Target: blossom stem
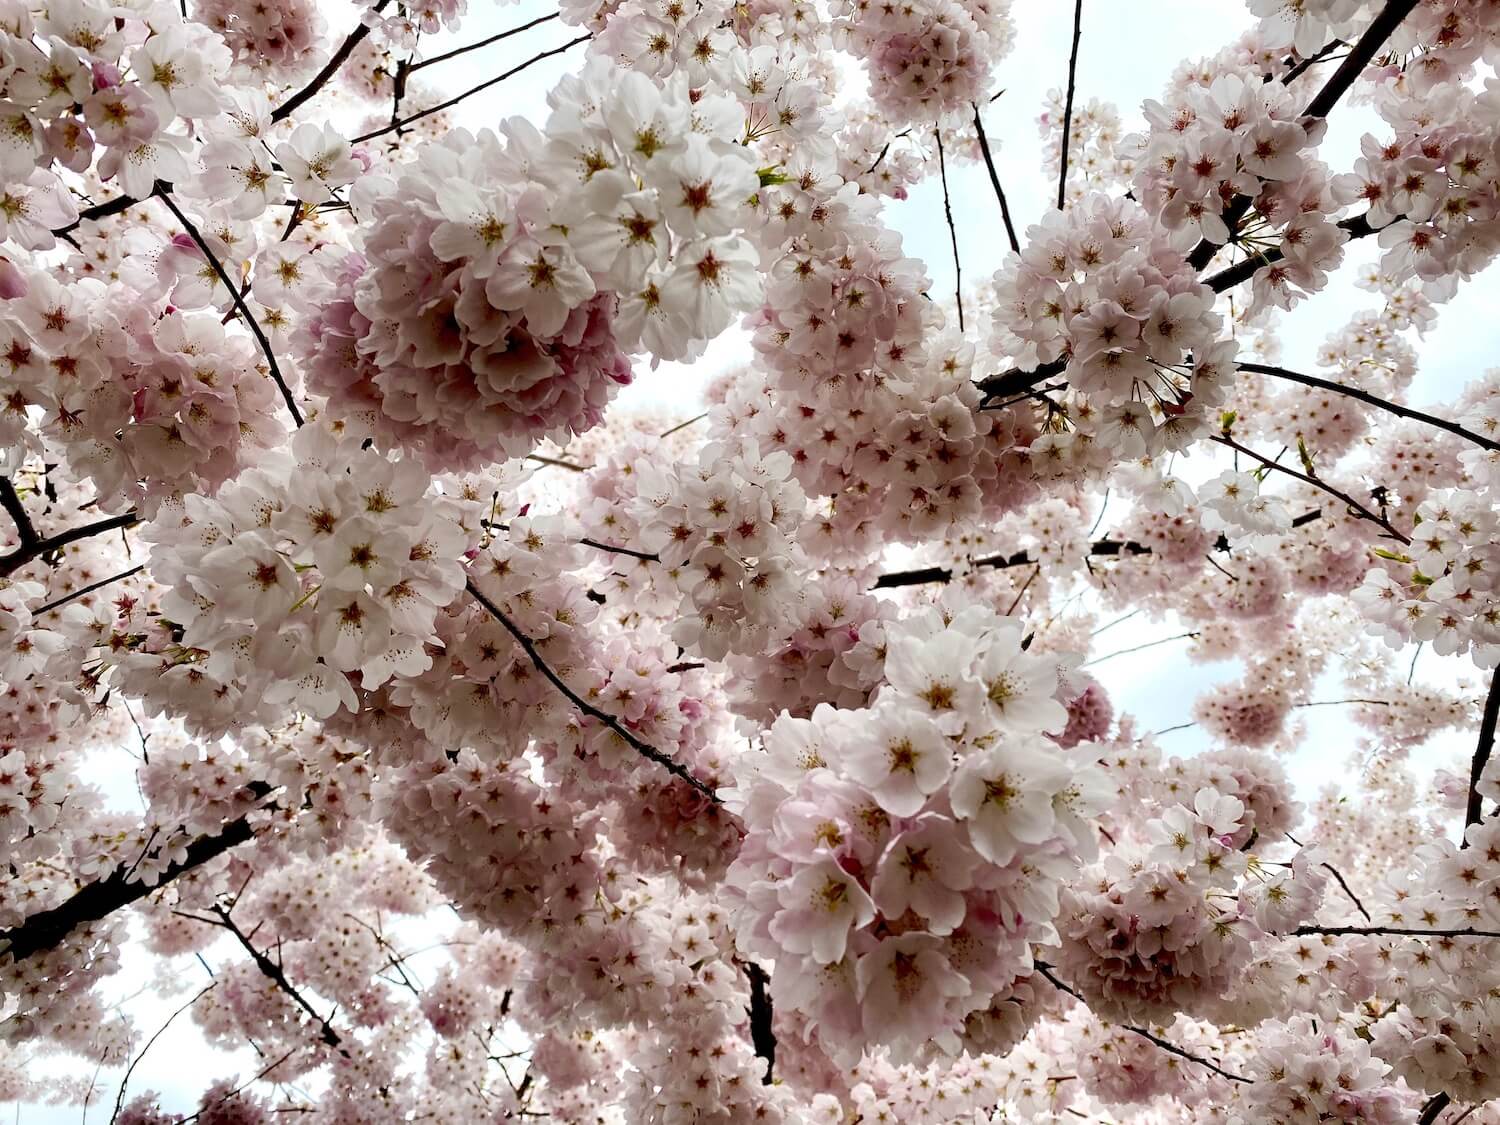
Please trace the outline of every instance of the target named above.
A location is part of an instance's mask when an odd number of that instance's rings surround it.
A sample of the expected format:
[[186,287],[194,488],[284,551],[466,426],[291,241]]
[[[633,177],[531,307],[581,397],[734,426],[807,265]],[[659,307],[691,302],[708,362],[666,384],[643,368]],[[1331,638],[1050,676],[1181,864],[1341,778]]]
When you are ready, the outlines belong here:
[[470,595],[513,636],[536,668],[582,713],[600,722],[644,757],[658,764],[686,783],[716,805],[722,804],[714,789],[670,756],[636,736],[615,717],[590,704],[569,687],[541,656],[534,642],[490,599],[470,579],[465,582]]
[[1061,146],[1060,170],[1057,197],[1057,209],[1061,212],[1065,207],[1069,149],[1072,111],[1074,101],[1076,81],[1076,70],[1081,34],[1081,19],[1083,0],[1076,0],[1071,51],[1069,63]]
[[1454,422],[1397,404],[1358,388],[1315,377],[1274,365],[1240,362],[1239,370],[1277,377],[1305,385],[1338,393],[1364,402],[1401,418],[1420,421],[1463,438],[1485,449],[1500,450],[1500,442],[1486,438]]
[[[318,93],[321,89],[341,68],[356,48],[371,32],[371,25],[361,22],[350,33],[324,66],[305,87],[291,96],[272,112],[271,121],[278,122],[288,117]],[[379,0],[370,11],[379,13],[388,4],[390,0]]]
[[1020,254],[1020,245],[1008,206],[1007,198],[1001,185],[982,121],[980,110],[976,103],[971,103],[974,113],[974,123],[978,141],[988,174],[999,203],[1009,243],[1014,252]]
[[156,194],[186,231],[210,263],[226,287],[236,308],[244,318],[260,346],[269,366],[270,375],[278,387],[297,426],[302,427],[304,419],[282,374],[273,349],[263,330],[248,308],[222,263],[206,242],[198,230],[177,205],[164,185],[158,183]]

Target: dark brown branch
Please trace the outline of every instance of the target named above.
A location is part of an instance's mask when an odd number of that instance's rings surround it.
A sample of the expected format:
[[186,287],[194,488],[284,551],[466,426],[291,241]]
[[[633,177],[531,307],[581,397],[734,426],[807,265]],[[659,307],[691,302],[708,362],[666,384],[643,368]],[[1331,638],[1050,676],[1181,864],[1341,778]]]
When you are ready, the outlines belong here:
[[1057,210],[1063,210],[1066,202],[1066,182],[1069,159],[1069,149],[1071,126],[1071,117],[1075,93],[1077,60],[1081,35],[1081,17],[1083,0],[1076,0],[1071,51],[1069,63],[1064,118],[1061,142],[1060,169],[1057,197]]
[[[291,96],[272,112],[271,121],[278,122],[288,117],[318,93],[322,88],[338,71],[357,47],[371,32],[371,25],[361,22],[350,33],[318,74],[301,90]],[[380,0],[373,7],[372,12],[380,12],[390,0]]]
[[1336,49],[1346,45],[1342,39],[1335,38],[1325,45],[1312,55],[1297,62],[1281,79],[1282,85],[1289,85],[1293,82],[1312,66],[1323,60]]
[[962,290],[961,264],[948,184],[944,151],[940,130],[935,127],[933,131],[936,142],[943,194],[945,217],[950,233],[955,270],[955,293],[960,333],[965,331],[965,323]]
[[1457,423],[1394,403],[1357,388],[1272,365],[1242,362],[1238,364],[1240,370],[1269,375],[1351,397],[1402,418],[1420,421],[1463,438],[1485,449],[1500,450],[1500,443],[1468,430]]
[[99,589],[132,576],[145,569],[142,563],[120,573],[98,581],[66,595],[35,607],[32,612],[34,618],[38,618],[44,613],[58,608]]
[[228,291],[233,302],[255,336],[268,363],[270,374],[280,391],[297,426],[303,426],[304,420],[291,391],[283,376],[269,340],[256,319],[251,313],[222,264],[197,229],[176,204],[168,191],[162,190],[163,185],[158,185],[157,195],[193,240],[210,263]]
[[1339,67],[1309,104],[1304,112],[1306,117],[1325,117],[1367,66],[1397,27],[1416,6],[1419,0],[1390,0],[1341,62]]
[[[934,566],[925,568],[883,574],[875,582],[871,589],[884,589],[938,582],[947,583],[955,577],[952,569]],[[1152,549],[1138,543],[1118,540],[1099,540],[1091,545],[1090,556],[1102,557],[1149,554]],[[1037,562],[1025,550],[1008,555],[999,554],[979,559],[972,564],[975,569],[1002,569],[1018,566],[1032,565]]]
[[1006,197],[999,179],[977,104],[971,102],[974,112],[974,124],[978,141],[991,183],[1001,209],[1002,217],[1010,245],[1014,252],[1020,253],[1019,241],[1013,224]]
[[[1264,266],[1274,265],[1285,257],[1280,247],[1268,247],[1249,256],[1206,279],[1204,283],[1216,293],[1221,293],[1253,277],[1254,273]],[[1348,233],[1351,240],[1378,233],[1377,229],[1370,225],[1366,215],[1361,214],[1340,221],[1336,224]]]
[[409,71],[415,72],[430,66],[438,64],[513,36],[560,17],[560,12],[554,12],[548,15],[536,18],[527,23],[496,34],[474,43],[454,49],[440,55],[411,64]]
[[[1227,1079],[1246,1084],[1253,1083],[1252,1079],[1226,1070],[1206,1058],[1193,1054],[1143,1028],[1127,1024],[1113,1024],[1149,1040],[1168,1053],[1202,1066]],[[1035,962],[1036,971],[1057,988],[1071,996],[1088,1008],[1087,1002],[1081,994],[1053,974],[1050,965],[1040,962]]]
[[1431,1097],[1424,1105],[1416,1125],[1434,1125],[1440,1115],[1451,1103],[1449,1095],[1443,1092],[1439,1092]]
[[469,594],[512,635],[534,665],[575,708],[604,725],[644,757],[668,770],[716,805],[721,803],[714,789],[670,756],[645,742],[623,725],[616,717],[590,704],[570,688],[540,655],[534,642],[492,601],[471,580],[465,582]]
[[1223,435],[1212,435],[1211,440],[1250,457],[1269,469],[1283,473],[1328,493],[1345,503],[1351,512],[1374,523],[1381,528],[1391,537],[1406,545],[1410,545],[1411,539],[1398,531],[1385,516],[1377,514],[1350,496],[1324,481],[1274,461]]
[[130,511],[119,515],[70,529],[53,536],[37,539],[0,559],[0,578],[8,576],[36,559],[77,541],[113,530],[131,527],[140,521],[137,512]]
[[317,1025],[322,1041],[348,1058],[349,1053],[342,1043],[342,1039],[327,1019],[317,1012],[301,993],[288,980],[282,967],[275,962],[264,952],[256,948],[250,939],[233,921],[228,911],[216,904],[213,909],[218,920],[216,924],[229,931],[251,956],[261,973],[276,984],[278,988],[302,1008]]
[[40,538],[29,515],[12,482],[8,477],[0,477],[0,503],[15,524],[20,543],[20,548],[24,550],[38,542]]
[[[65,237],[86,222],[93,221],[121,213],[143,201],[127,194],[122,194],[100,204],[94,205],[79,212],[77,219],[65,226],[51,231],[56,237]],[[172,191],[172,186],[169,182],[157,180],[152,191]]]
[[[202,866],[233,848],[254,838],[255,832],[250,823],[251,812],[225,824],[217,833],[198,837],[186,847],[184,858],[169,864],[153,885],[129,879],[130,868],[121,867],[105,878],[87,884],[58,906],[32,914],[16,927],[0,932],[0,958],[10,957],[16,963],[53,948],[79,927],[98,922],[160,889],[180,876]],[[257,799],[269,795],[272,788],[261,781],[245,786]]]
[[658,554],[651,552],[644,552],[632,548],[608,544],[586,537],[577,540],[580,544],[608,552],[626,555],[644,561],[657,562],[661,559]]
[[558,55],[592,38],[592,34],[584,34],[561,46],[538,54],[513,68],[448,100],[413,114],[394,123],[355,138],[352,143],[359,144],[397,129],[401,129],[423,118],[449,108],[476,94],[497,84],[552,56]]
[[1469,928],[1415,928],[1384,926],[1316,926],[1308,925],[1298,927],[1291,931],[1291,936],[1325,935],[1332,936],[1406,936],[1440,938],[1469,937],[1488,939],[1500,938],[1500,931]]
[[1329,863],[1324,862],[1320,865],[1331,873],[1345,893],[1354,903],[1356,907],[1367,922],[1373,922],[1372,918],[1360,900],[1351,889],[1340,872]]
[[772,1084],[777,1042],[773,1027],[773,1007],[769,989],[769,979],[764,969],[758,963],[746,961],[741,964],[750,982],[751,1000],[749,1011],[751,1039],[755,1054],[766,1061],[766,1070],[762,1080],[764,1085]]
[[[1478,786],[1492,752],[1496,734],[1497,722],[1500,718],[1500,669],[1497,669],[1492,678],[1483,713],[1477,746],[1472,760],[1465,821],[1465,828],[1478,823],[1482,818],[1482,801]],[[1460,847],[1467,847],[1466,839]]]

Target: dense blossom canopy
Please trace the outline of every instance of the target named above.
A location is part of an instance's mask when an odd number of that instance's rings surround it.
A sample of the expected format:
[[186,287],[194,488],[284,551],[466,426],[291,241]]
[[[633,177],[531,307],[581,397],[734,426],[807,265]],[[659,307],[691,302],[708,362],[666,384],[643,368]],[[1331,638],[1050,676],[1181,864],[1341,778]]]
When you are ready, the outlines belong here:
[[[1040,111],[1049,166],[1019,167],[983,129],[1019,36],[1007,0],[568,0],[542,19],[442,52],[466,0],[358,0],[347,13],[309,0],[4,0],[0,24],[0,1102],[107,1105],[120,1125],[306,1122],[778,1123],[1500,1123],[1500,553],[1500,373],[1451,372],[1449,402],[1412,404],[1418,340],[1500,252],[1500,4],[1492,0],[1248,0],[1250,31],[1168,75],[1142,107],[1076,99],[1074,63],[1090,4],[1055,6],[1075,45],[1065,84]],[[960,274],[948,169],[982,166],[995,194],[964,201],[1010,249],[995,276],[940,294],[890,222],[925,179],[938,182]],[[1143,623],[1170,623],[1195,659],[1237,669],[1195,698],[1165,682],[1208,748],[1182,757],[1113,700],[1103,658],[1140,650]],[[1280,359],[1276,320],[1357,259],[1371,302],[1309,357]],[[577,47],[543,114],[462,129],[452,115],[463,99]],[[128,1002],[141,985],[204,1045],[186,1095],[130,1081],[162,1030]],[[722,338],[744,342],[694,418],[621,409],[622,387],[681,379]],[[443,63],[552,21],[573,37],[467,92],[443,81]],[[1345,714],[1344,782],[1310,794],[1291,769],[1312,706]],[[1324,149],[1329,118],[1361,100],[1379,123],[1348,162]],[[1016,232],[1003,184],[1031,177],[1056,183],[1056,206]]]

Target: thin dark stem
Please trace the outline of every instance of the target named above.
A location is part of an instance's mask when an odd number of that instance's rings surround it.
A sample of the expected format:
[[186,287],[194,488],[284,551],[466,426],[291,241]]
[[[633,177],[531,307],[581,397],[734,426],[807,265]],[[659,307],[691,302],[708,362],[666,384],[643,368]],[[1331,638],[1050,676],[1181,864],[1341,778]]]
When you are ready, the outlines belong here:
[[224,267],[197,229],[176,204],[168,191],[158,190],[157,195],[201,250],[225,285],[236,308],[244,318],[259,344],[269,366],[270,374],[282,394],[288,409],[298,427],[305,423],[291,391],[283,376],[269,340],[261,327],[246,305]]
[[[361,22],[350,33],[324,66],[304,88],[291,96],[271,113],[272,122],[278,122],[288,117],[317,94],[328,81],[335,75],[357,47],[371,32],[371,26]],[[390,0],[380,0],[373,7],[372,12],[380,12]]]
[[[936,582],[947,583],[953,579],[953,569],[935,566],[911,570],[887,573],[880,576],[871,589],[885,589]],[[1100,540],[1091,544],[1090,555],[1099,557],[1150,554],[1151,548],[1131,541]],[[978,559],[971,564],[977,569],[1002,569],[1018,566],[1033,565],[1037,563],[1025,550],[1009,555],[999,554]]]
[[39,541],[40,537],[11,480],[7,477],[0,477],[0,503],[14,522],[22,549],[26,549]]
[[708,412],[704,412],[668,429],[668,430],[657,435],[658,439],[665,438],[682,430],[689,426],[707,418],[709,416]]
[[1345,493],[1319,479],[1274,461],[1223,435],[1212,435],[1211,440],[1252,458],[1269,469],[1283,473],[1328,493],[1345,503],[1352,512],[1384,529],[1387,534],[1406,545],[1410,545],[1410,538],[1397,531],[1387,518],[1377,514]]
[[418,120],[450,108],[466,99],[507,79],[550,57],[561,54],[592,38],[592,34],[584,34],[561,46],[538,54],[513,68],[470,89],[448,100],[413,114],[394,123],[355,138],[352,143],[359,144],[383,135],[397,129],[402,129]]
[[936,142],[943,191],[945,216],[950,233],[955,270],[955,294],[960,332],[965,331],[965,321],[962,294],[962,279],[961,266],[956,229],[952,213],[944,151],[940,130],[935,127],[933,131]]
[[1320,865],[1331,873],[1345,893],[1353,902],[1360,913],[1369,923],[1374,921],[1362,903],[1349,886],[1340,872],[1329,863],[1324,862]]
[[[1216,293],[1221,293],[1249,279],[1262,267],[1272,265],[1285,257],[1280,247],[1268,247],[1242,260],[1207,278],[1204,283]],[[1337,225],[1348,233],[1351,240],[1368,236],[1379,232],[1369,222],[1366,216],[1362,214],[1339,221]]]
[[479,41],[412,64],[408,69],[413,73],[427,67],[441,63],[521,33],[560,17],[560,12],[554,12],[511,29],[501,32]]
[[131,527],[140,521],[137,512],[130,511],[123,514],[71,529],[50,537],[37,539],[0,559],[0,578],[7,577],[34,560],[77,541],[113,530]]
[[133,1056],[122,1078],[111,1119],[111,1124],[117,1120],[122,1110],[129,1081],[137,1065],[142,1061],[149,1050],[176,1018],[195,1004],[205,995],[216,987],[218,982],[214,981],[173,1012],[148,1040],[140,1052]]
[[1362,927],[1350,926],[1300,926],[1290,932],[1294,936],[1320,935],[1339,936],[1405,936],[1442,938],[1469,937],[1489,939],[1500,938],[1500,931],[1469,928],[1414,928],[1371,925]]
[[1454,434],[1488,450],[1500,450],[1500,443],[1473,432],[1456,423],[1397,404],[1360,389],[1273,365],[1243,362],[1238,364],[1240,370],[1277,377],[1309,386],[1345,395],[1402,418],[1419,421]]
[[66,595],[36,607],[32,611],[33,618],[38,618],[44,613],[58,608],[99,589],[129,577],[144,570],[144,563],[115,575],[98,581]]
[[1339,47],[1346,45],[1344,40],[1335,38],[1325,45],[1312,55],[1296,63],[1281,80],[1283,85],[1289,85],[1304,73],[1307,69],[1321,61]]
[[[1226,1079],[1247,1084],[1253,1083],[1252,1079],[1226,1070],[1209,1060],[1189,1052],[1143,1028],[1127,1024],[1115,1024],[1123,1029],[1145,1038],[1169,1053],[1202,1066]],[[1036,971],[1055,987],[1071,996],[1088,1008],[1087,1002],[1081,994],[1053,974],[1051,966],[1041,962],[1035,962]]]
[[1075,91],[1076,68],[1081,34],[1081,19],[1083,0],[1076,0],[1074,19],[1072,45],[1069,64],[1061,147],[1060,171],[1057,196],[1057,210],[1063,210],[1066,202],[1066,186],[1072,113]]
[[310,1016],[319,1029],[320,1038],[329,1046],[337,1050],[348,1059],[349,1053],[342,1043],[342,1038],[331,1025],[290,982],[281,967],[262,951],[256,948],[250,939],[232,919],[229,911],[216,904],[213,909],[218,920],[216,924],[229,931],[251,956],[259,970]]
[[1363,71],[1396,28],[1417,5],[1418,0],[1390,0],[1341,62],[1339,67],[1309,104],[1303,115],[1308,117],[1325,117]]
[[590,704],[569,687],[541,656],[534,641],[521,630],[501,609],[480,590],[471,579],[465,583],[469,594],[512,635],[534,665],[575,708],[604,725],[644,757],[658,764],[686,783],[716,805],[721,803],[714,789],[673,758],[642,740],[627,728],[615,717]]
[[1201,634],[1195,630],[1144,643],[1133,647],[1113,652],[1085,661],[1082,666],[1092,665],[1115,657],[1140,651],[1163,644],[1183,639],[1197,638]]
[[533,454],[528,454],[525,459],[545,465],[563,468],[575,472],[586,472],[590,470],[590,466],[580,465],[570,461]]
[[1000,206],[1003,220],[1010,246],[1015,253],[1020,253],[1019,241],[1013,224],[1006,197],[1000,181],[982,122],[981,114],[977,104],[971,102],[974,112],[974,123],[977,137],[992,186]]
[[644,561],[657,562],[661,559],[657,553],[639,551],[632,548],[612,545],[587,537],[583,537],[578,540],[580,544],[607,552],[626,555]]
[[[1492,678],[1483,713],[1477,746],[1472,760],[1465,821],[1465,828],[1478,823],[1482,818],[1482,800],[1478,787],[1494,746],[1497,724],[1500,719],[1500,669],[1497,669]],[[1467,840],[1460,846],[1467,847]]]

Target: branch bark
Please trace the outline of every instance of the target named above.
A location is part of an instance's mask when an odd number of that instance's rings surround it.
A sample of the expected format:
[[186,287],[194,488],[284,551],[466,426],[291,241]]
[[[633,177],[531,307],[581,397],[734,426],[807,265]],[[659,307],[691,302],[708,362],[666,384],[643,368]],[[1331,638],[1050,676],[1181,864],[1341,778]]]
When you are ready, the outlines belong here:
[[[121,867],[105,878],[86,885],[58,906],[32,914],[16,927],[0,933],[0,958],[8,957],[17,963],[37,954],[52,950],[77,928],[104,920],[115,912],[148,896],[179,877],[200,867],[255,837],[255,831],[250,822],[251,812],[227,823],[216,834],[200,836],[187,846],[184,858],[169,865],[154,885],[128,880],[131,868]],[[268,796],[273,788],[260,781],[245,787],[257,798]]]
[[[338,71],[351,55],[360,42],[370,34],[371,26],[361,22],[346,38],[321,71],[301,90],[291,96],[271,113],[272,122],[278,122],[288,117],[318,93],[321,89]],[[377,13],[387,6],[390,0],[380,0],[372,7],[372,12]]]
[[[1477,746],[1472,760],[1464,829],[1482,821],[1482,801],[1478,786],[1493,749],[1498,721],[1500,717],[1500,669],[1497,669],[1492,678],[1483,713]],[[1467,839],[1460,845],[1467,848]]]
[[1066,184],[1071,126],[1071,117],[1075,93],[1077,59],[1081,36],[1081,19],[1083,0],[1076,0],[1074,17],[1072,45],[1069,62],[1060,158],[1060,170],[1057,195],[1057,209],[1061,211],[1065,208],[1066,196]]
[[0,579],[9,576],[36,559],[77,541],[113,530],[128,528],[140,521],[137,512],[130,511],[123,514],[68,530],[53,536],[35,539],[28,545],[23,545],[9,554],[0,558]]

